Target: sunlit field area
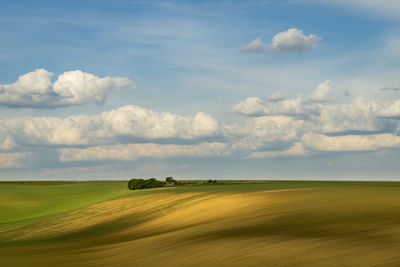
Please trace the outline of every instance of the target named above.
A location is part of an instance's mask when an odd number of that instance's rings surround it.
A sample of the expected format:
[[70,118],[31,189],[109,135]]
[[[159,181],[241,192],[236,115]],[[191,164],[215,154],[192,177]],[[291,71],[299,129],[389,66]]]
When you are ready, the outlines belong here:
[[314,266],[351,266],[400,265],[400,184],[394,183],[271,181],[220,184],[212,185],[189,185],[137,190],[128,190],[126,181],[117,182],[33,183],[0,183],[0,266],[224,266],[283,266],[287,265]]

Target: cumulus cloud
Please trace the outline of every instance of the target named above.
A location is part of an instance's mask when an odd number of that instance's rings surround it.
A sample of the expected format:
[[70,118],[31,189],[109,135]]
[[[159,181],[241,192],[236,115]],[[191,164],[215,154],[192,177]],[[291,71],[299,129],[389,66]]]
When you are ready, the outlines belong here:
[[49,146],[72,145],[84,145],[109,144],[114,142],[117,137],[127,137],[147,139],[164,139],[173,138],[191,140],[198,138],[208,138],[219,134],[219,123],[211,116],[201,112],[197,113],[193,116],[182,116],[166,112],[158,112],[137,106],[125,106],[118,109],[104,112],[99,115],[92,116],[78,115],[65,118],[47,117],[31,117],[7,118],[0,121],[0,149],[11,149],[17,145],[21,146],[28,145],[45,145]]
[[367,99],[359,97],[355,97],[350,103],[322,105],[319,108],[318,114],[314,118],[314,123],[318,125],[321,131],[327,133],[343,132],[348,131],[368,131],[370,132],[382,130],[387,122],[380,119],[379,116],[384,110],[387,103],[384,101],[377,99]]
[[310,34],[307,36],[304,35],[302,30],[295,28],[291,28],[286,31],[278,33],[273,37],[271,45],[272,51],[275,53],[286,53],[295,52],[299,53],[308,51],[312,50],[316,48],[318,42],[321,38],[313,34]]
[[400,148],[400,137],[392,134],[359,135],[335,136],[328,136],[320,134],[312,133],[307,133],[302,137],[303,144],[311,149],[319,151],[375,151],[381,148]]
[[386,105],[384,106],[386,107],[379,109],[378,114],[381,117],[387,117],[396,118],[400,118],[400,100],[397,100],[390,103],[381,103]]
[[211,115],[201,112],[188,116],[183,116],[167,112],[159,112],[141,107],[130,105],[91,116],[83,115],[70,116],[65,118],[49,117],[25,117],[0,119],[0,162],[4,168],[12,168],[18,165],[26,154],[17,154],[21,151],[29,151],[33,147],[42,147],[47,151],[58,152],[60,162],[97,161],[113,160],[118,161],[128,161],[141,158],[197,157],[232,155],[250,159],[259,158],[305,156],[320,153],[358,151],[381,153],[389,149],[400,149],[400,100],[387,97],[385,92],[370,98],[351,96],[337,102],[330,95],[331,87],[328,79],[319,85],[310,94],[293,98],[283,98],[278,92],[268,98],[250,97],[231,107],[234,111],[245,116],[232,125],[219,122]]
[[198,112],[192,117],[187,117],[174,114],[167,112],[158,112],[137,106],[127,106],[114,110],[100,114],[101,121],[103,122],[102,132],[106,135],[129,135],[137,137],[158,139],[161,138],[173,138],[192,139],[213,136],[217,135],[219,130],[218,122],[211,116],[202,112]]
[[280,143],[285,143],[292,142],[300,138],[302,132],[305,127],[305,121],[301,120],[297,120],[292,117],[286,116],[260,116],[247,121],[245,125],[230,127],[225,128],[224,134],[229,137],[232,143],[232,149],[237,150],[256,150],[270,147]]
[[108,160],[132,161],[138,158],[148,157],[157,158],[175,157],[184,156],[196,157],[217,156],[227,153],[227,144],[218,142],[205,142],[195,145],[158,144],[153,143],[137,144],[128,144],[121,145],[121,144],[110,146],[100,146],[85,148],[84,149],[74,148],[59,149],[60,156],[59,157],[60,161],[85,161]]
[[267,107],[264,104],[264,102],[262,98],[258,97],[250,97],[240,102],[232,107],[232,111],[239,113],[243,115],[254,116],[263,115],[267,113],[268,111]]
[[134,88],[133,82],[127,78],[119,77],[107,77],[101,78],[89,73],[78,70],[66,72],[58,76],[54,82],[51,80],[54,74],[44,69],[37,69],[34,71],[20,76],[16,82],[9,84],[0,84],[0,105],[11,107],[49,108],[73,105],[78,105],[88,103],[103,104],[106,99],[107,95],[110,90],[119,90],[125,88]]
[[250,158],[277,157],[341,151],[374,151],[381,152],[387,149],[400,149],[400,100],[388,98],[384,95],[371,97],[347,97],[346,102],[336,103],[330,96],[330,81],[324,81],[311,94],[291,99],[285,99],[275,100],[252,97],[238,103],[231,108],[240,114],[248,116],[246,122],[241,125],[234,125],[223,127],[223,132],[231,142],[232,149],[248,151]]
[[308,36],[304,35],[303,30],[296,28],[291,28],[286,31],[281,32],[275,35],[272,39],[271,43],[267,44],[263,43],[260,36],[248,44],[241,47],[240,50],[244,52],[258,52],[265,53],[269,52],[274,53],[300,53],[310,51],[316,48],[319,40],[322,38],[313,34],[309,34]]
[[374,97],[374,98],[357,97],[349,98],[349,103],[342,103],[338,104],[330,100],[329,94],[331,89],[329,79],[319,85],[310,95],[297,97],[292,99],[285,99],[278,101],[264,101],[260,98],[252,97],[240,102],[233,106],[232,110],[240,114],[248,116],[291,116],[306,121],[307,131],[316,131],[330,134],[348,132],[376,132],[385,131],[386,128],[396,128],[396,122],[388,120],[394,118],[400,118],[400,100],[386,100]]
[[324,102],[329,99],[330,87],[330,81],[328,80],[319,85],[309,96],[301,97],[303,96],[293,99],[285,99],[278,93],[273,94],[266,102],[262,98],[256,97],[250,97],[245,100],[240,102],[232,107],[232,110],[240,114],[249,116],[272,115],[303,115],[308,112],[312,112],[314,110],[319,107],[319,102]]
[[343,104],[328,104],[304,101],[307,98],[298,98],[280,101],[279,103],[268,103],[263,107],[258,106],[258,110],[263,110],[263,113],[251,113],[251,106],[246,109],[239,109],[240,105],[236,107],[236,111],[243,115],[256,116],[289,116],[295,118],[297,117],[296,121],[307,121],[305,125],[310,128],[304,130],[319,131],[325,133],[336,133],[356,131],[367,131],[371,132],[383,130],[381,129],[386,126],[391,122],[382,120],[383,117],[399,116],[400,112],[395,104],[391,105],[387,103],[387,107],[385,109],[385,102],[377,101],[372,101],[362,98],[356,98],[349,103]]

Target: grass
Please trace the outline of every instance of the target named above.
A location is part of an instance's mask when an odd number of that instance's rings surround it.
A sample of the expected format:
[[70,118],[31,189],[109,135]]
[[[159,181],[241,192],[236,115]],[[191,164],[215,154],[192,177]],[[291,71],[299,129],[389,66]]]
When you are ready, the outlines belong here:
[[63,184],[0,184],[0,266],[210,266],[378,266],[400,266],[400,183],[323,182],[294,181],[263,181],[265,182],[210,185],[192,185],[133,191],[126,190],[126,182],[94,182]]
[[35,219],[48,215],[75,209],[83,206],[124,194],[129,193],[127,189],[126,182],[97,182],[75,183],[66,183],[52,182],[44,184],[23,182],[19,183],[0,183],[0,230],[7,227],[16,226],[24,223],[28,223]]

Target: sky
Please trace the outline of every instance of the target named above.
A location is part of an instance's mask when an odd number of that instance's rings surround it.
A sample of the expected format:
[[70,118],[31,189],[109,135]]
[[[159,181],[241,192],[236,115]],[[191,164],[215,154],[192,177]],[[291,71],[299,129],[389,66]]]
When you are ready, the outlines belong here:
[[400,30],[400,2],[393,0],[335,0],[163,1],[125,0],[17,1],[3,0],[0,9],[0,180],[44,180],[158,178],[172,176],[178,179],[245,179],[400,180]]

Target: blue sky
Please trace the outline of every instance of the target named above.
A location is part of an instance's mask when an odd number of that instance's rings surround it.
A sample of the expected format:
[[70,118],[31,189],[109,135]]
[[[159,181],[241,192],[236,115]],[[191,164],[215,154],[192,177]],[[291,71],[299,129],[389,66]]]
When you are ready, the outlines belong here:
[[173,176],[181,179],[210,178],[237,179],[360,179],[389,180],[398,179],[400,96],[399,62],[400,56],[400,4],[395,1],[360,0],[338,1],[320,0],[248,1],[1,1],[0,18],[0,179],[118,179],[136,176],[157,177]]

